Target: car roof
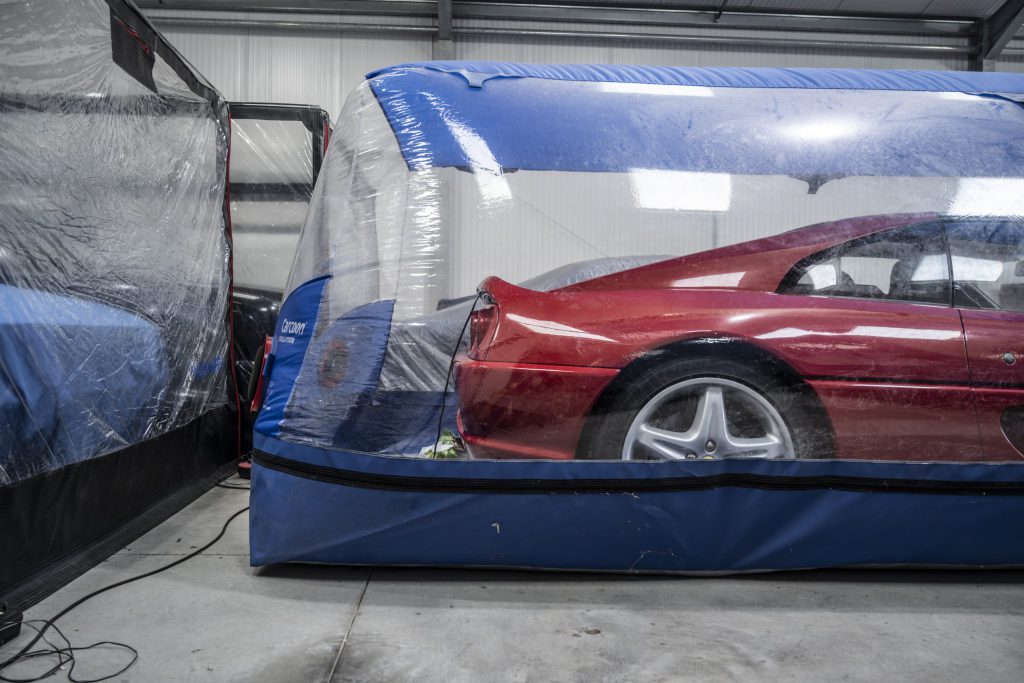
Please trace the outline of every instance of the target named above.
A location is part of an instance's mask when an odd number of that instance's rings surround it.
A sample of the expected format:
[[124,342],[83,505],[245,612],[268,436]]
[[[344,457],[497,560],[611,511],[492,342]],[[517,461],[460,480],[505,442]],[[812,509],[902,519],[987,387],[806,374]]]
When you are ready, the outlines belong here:
[[775,291],[786,274],[800,260],[815,253],[857,238],[896,228],[938,220],[942,217],[936,213],[909,213],[860,217],[820,223],[763,238],[663,261],[575,284],[563,289],[569,291],[625,289],[718,288],[768,291]]

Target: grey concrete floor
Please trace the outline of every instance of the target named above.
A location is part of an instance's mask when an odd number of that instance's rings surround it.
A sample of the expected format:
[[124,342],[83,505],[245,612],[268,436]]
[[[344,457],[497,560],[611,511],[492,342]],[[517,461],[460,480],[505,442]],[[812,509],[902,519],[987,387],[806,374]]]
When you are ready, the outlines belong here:
[[[828,571],[720,578],[627,577],[517,572],[288,566],[258,569],[248,567],[245,515],[234,521],[225,537],[206,553],[168,571],[96,597],[61,619],[60,625],[77,646],[100,640],[124,641],[139,650],[139,661],[117,681],[385,682],[390,681],[824,681],[1024,681],[1024,572]],[[247,492],[218,488],[29,611],[27,618],[48,618],[80,596],[109,583],[161,566],[214,538],[227,516],[247,505]],[[74,676],[87,679],[114,671],[125,661],[123,652],[104,649],[82,653]],[[26,636],[0,649],[0,661],[20,647]],[[31,672],[28,666],[7,671],[9,677]]]

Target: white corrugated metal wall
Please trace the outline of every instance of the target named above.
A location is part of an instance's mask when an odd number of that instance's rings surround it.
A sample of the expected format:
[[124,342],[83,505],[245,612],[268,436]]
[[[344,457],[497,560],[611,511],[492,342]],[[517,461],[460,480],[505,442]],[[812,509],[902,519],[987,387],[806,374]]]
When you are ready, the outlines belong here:
[[[398,63],[432,58],[432,20],[409,18],[230,13],[153,10],[147,12],[170,41],[231,100],[281,102],[320,105],[336,117],[346,95],[373,69]],[[720,29],[667,30],[663,27],[636,26],[629,31],[719,38],[721,45],[620,40],[510,36],[456,35],[454,46],[456,59],[565,63],[616,63],[691,66],[755,66],[834,67],[967,70],[967,58],[960,54],[870,52],[800,47],[777,49],[738,46],[727,41],[731,33]],[[403,33],[348,30],[200,27],[177,23],[187,17],[252,21],[333,23],[402,26],[412,29]],[[551,23],[497,20],[457,19],[456,29],[552,29]],[[941,42],[934,38],[906,37],[898,41],[909,45],[938,44],[964,48],[964,39],[952,38]],[[558,31],[609,31],[608,24],[557,24]],[[1014,56],[998,63],[1001,70],[1024,71],[1024,58]],[[779,32],[741,31],[736,36],[784,38]],[[799,33],[789,36],[802,39],[850,38],[836,35]],[[895,42],[897,38],[858,35],[857,42]]]
[[1024,73],[1024,56],[1016,56],[1003,60],[999,62],[999,70],[1011,72]]
[[[213,28],[162,24],[159,18],[193,16],[197,13],[163,11],[147,13],[175,47],[231,101],[307,104],[322,106],[335,119],[347,94],[373,69],[401,62],[429,60],[431,56],[431,33],[338,32],[290,30],[263,28]],[[202,12],[202,18],[259,19],[266,15]],[[380,17],[365,18],[345,16],[345,23],[379,23]],[[273,21],[289,21],[292,15],[272,15]],[[338,17],[324,17],[324,22],[333,23]],[[296,18],[309,22],[309,15]]]

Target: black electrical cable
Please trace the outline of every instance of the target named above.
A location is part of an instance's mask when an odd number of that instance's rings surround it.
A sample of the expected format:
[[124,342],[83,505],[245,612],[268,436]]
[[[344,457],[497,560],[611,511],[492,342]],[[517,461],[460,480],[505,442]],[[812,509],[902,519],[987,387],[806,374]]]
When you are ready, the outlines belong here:
[[[151,571],[110,584],[80,598],[51,618],[31,621],[43,624],[41,628],[30,626],[37,634],[16,654],[0,663],[0,680],[9,683],[33,683],[53,675],[69,664],[68,679],[74,683],[97,683],[121,675],[138,660],[138,652],[126,644],[109,641],[103,641],[87,646],[73,647],[64,634],[56,626],[56,622],[83,603],[101,594],[125,585],[163,572],[199,555],[214,545],[223,537],[232,521],[250,509],[246,506],[228,518],[215,538],[200,548],[172,562]],[[74,652],[97,648],[104,645],[125,648],[133,653],[133,659],[122,669],[105,677],[94,679],[73,679],[73,672],[75,660]],[[3,672],[16,663],[44,657],[57,657],[57,663],[43,674],[30,678],[13,678],[5,676]],[[51,628],[67,643],[66,647],[56,646],[45,637],[45,632]],[[31,650],[41,640],[48,645],[50,649]],[[12,628],[15,624],[9,624],[1,628]]]
[[445,411],[447,395],[456,358],[467,328],[474,312],[477,304],[484,296],[484,292],[478,292],[472,303],[468,314],[463,325],[451,355],[443,391],[433,452],[436,456],[443,429],[443,420]]
[[251,486],[247,485],[232,483],[227,483],[234,475],[229,475],[215,484],[217,487],[236,490],[251,490]]
[[[43,674],[30,678],[18,678],[2,677],[0,680],[30,683],[53,675],[67,666],[67,679],[73,683],[99,683],[116,677],[126,672],[139,659],[138,651],[129,645],[114,641],[101,641],[87,646],[73,647],[64,633],[54,623],[44,620],[30,620],[22,624],[34,630],[41,639],[48,647],[19,654],[19,662],[37,658],[57,657],[57,663]],[[105,646],[121,648],[131,653],[132,659],[118,671],[102,677],[93,679],[79,679],[74,676],[74,669],[77,662],[74,653],[99,648]],[[58,634],[64,642],[64,646],[56,645],[43,634],[47,629],[51,629]],[[36,623],[45,624],[42,628],[35,626]]]

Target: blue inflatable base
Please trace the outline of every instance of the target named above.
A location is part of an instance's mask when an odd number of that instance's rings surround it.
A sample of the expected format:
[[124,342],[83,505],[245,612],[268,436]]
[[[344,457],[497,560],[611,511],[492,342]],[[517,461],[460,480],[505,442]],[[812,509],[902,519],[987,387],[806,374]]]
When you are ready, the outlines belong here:
[[525,568],[640,573],[720,573],[871,565],[1024,566],[1024,464],[923,464],[828,461],[587,462],[583,463],[439,461],[377,456],[312,448],[257,435],[252,484],[250,536],[252,565],[297,562],[366,565],[418,565]]

